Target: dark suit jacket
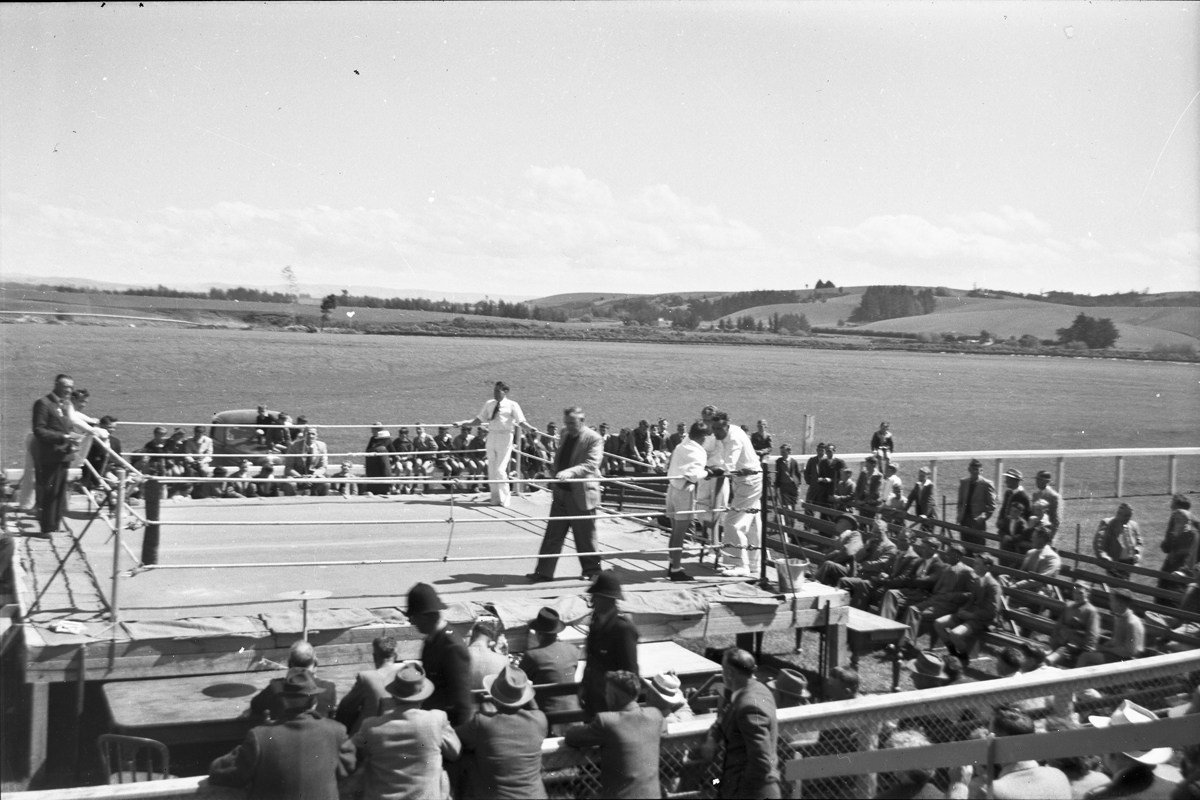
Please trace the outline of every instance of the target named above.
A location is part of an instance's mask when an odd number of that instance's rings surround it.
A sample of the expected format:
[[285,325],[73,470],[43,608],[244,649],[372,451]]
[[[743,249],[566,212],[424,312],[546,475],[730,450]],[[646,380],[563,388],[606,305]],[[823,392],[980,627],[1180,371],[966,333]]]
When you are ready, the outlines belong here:
[[543,711],[528,707],[515,710],[500,709],[489,702],[464,725],[456,729],[464,751],[474,753],[474,762],[469,771],[470,788],[465,797],[501,800],[521,800],[525,798],[547,798],[547,792],[541,777],[542,763],[541,746],[548,733],[548,722]]
[[601,712],[586,726],[569,729],[564,736],[566,744],[573,747],[601,747],[601,796],[607,798],[662,798],[662,790],[659,778],[660,744],[665,719],[657,708],[638,706],[634,701],[621,710]]
[[880,584],[886,588],[896,588],[907,585],[914,580],[922,562],[921,556],[910,548],[905,551],[897,554],[892,563],[891,568],[882,578]]
[[470,673],[470,657],[466,646],[446,626],[426,637],[422,653],[422,661],[428,678],[435,686],[434,692],[423,704],[424,709],[440,709],[446,713],[452,726],[461,725],[470,718],[473,708],[469,683]]
[[930,481],[923,484],[915,484],[907,497],[905,509],[913,508],[913,513],[918,516],[927,516],[933,518],[937,518],[937,507],[934,495],[934,484]]
[[383,665],[376,669],[359,672],[356,676],[355,684],[338,705],[335,719],[343,724],[351,734],[357,731],[361,726],[362,721],[370,717],[381,715],[391,708],[391,696],[386,688],[402,665],[398,662],[391,662]]
[[[277,719],[287,715],[279,699],[282,694],[285,678],[273,678],[268,685],[251,700],[250,709],[252,717]],[[315,677],[314,681],[323,691],[318,697],[313,709],[324,717],[333,717],[337,708],[337,691],[334,683]]]
[[977,630],[986,629],[1000,614],[1003,590],[1001,585],[994,575],[989,573],[977,579],[970,591],[970,598],[967,602],[957,613],[959,619],[970,624]]
[[897,545],[888,537],[871,537],[865,541],[864,546],[854,555],[854,559],[858,564],[859,575],[864,577],[888,573],[898,551]]
[[65,462],[71,460],[76,444],[68,437],[72,430],[71,424],[67,416],[66,401],[61,401],[52,393],[38,399],[32,407],[32,429],[36,443],[35,448],[36,462],[40,464],[52,464]]
[[[967,496],[970,484],[970,477],[960,480],[957,510],[958,520],[962,521],[966,515],[964,525],[981,529],[986,528],[986,517],[990,517],[996,507],[996,495],[995,488],[991,481],[980,477],[971,495],[969,508],[963,509],[967,504]],[[974,518],[982,514],[986,515],[984,524],[980,525],[973,522]]]
[[296,716],[258,726],[250,731],[241,745],[213,762],[209,771],[210,783],[223,786],[246,787],[248,800],[338,800],[338,779],[346,777],[354,768],[356,760],[355,750],[342,725],[309,710]]
[[725,745],[725,760],[720,788],[721,798],[759,798],[780,782],[777,761],[777,710],[771,691],[756,679],[751,679],[747,686],[732,696],[729,704],[721,713],[715,726]]
[[[581,428],[571,453],[566,456],[565,478],[600,478],[600,468],[604,453],[604,443],[600,435],[590,428],[585,426]],[[566,484],[578,508],[589,510],[595,509],[600,504],[600,486],[598,480]],[[553,491],[557,493],[565,490],[555,483]]]
[[[527,675],[531,684],[554,684],[573,683],[579,660],[579,651],[577,647],[566,642],[556,641],[547,646],[531,649],[524,654],[519,666]],[[550,697],[538,701],[541,708],[546,712],[573,711],[579,708],[578,698],[573,695]]]
[[639,675],[637,650],[638,632],[633,623],[623,616],[617,614],[598,624],[594,618],[586,637],[586,662],[581,689],[584,710],[590,714],[606,710],[605,691],[606,673],[622,669]]

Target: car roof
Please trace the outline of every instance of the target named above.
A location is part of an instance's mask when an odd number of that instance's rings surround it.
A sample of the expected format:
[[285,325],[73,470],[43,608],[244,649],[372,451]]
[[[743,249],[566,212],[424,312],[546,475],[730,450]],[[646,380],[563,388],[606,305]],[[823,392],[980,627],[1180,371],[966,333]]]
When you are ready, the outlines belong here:
[[[245,425],[256,425],[258,414],[257,409],[238,409],[220,412],[214,415],[211,423],[218,424]],[[279,412],[268,410],[266,413],[273,416],[278,416]]]

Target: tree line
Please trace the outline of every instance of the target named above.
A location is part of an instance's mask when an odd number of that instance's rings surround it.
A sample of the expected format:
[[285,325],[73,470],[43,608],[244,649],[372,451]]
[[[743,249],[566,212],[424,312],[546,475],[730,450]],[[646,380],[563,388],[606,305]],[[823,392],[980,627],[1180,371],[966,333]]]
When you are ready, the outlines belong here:
[[869,286],[865,291],[859,304],[849,316],[849,322],[866,323],[880,320],[922,315],[931,313],[935,310],[937,301],[933,290],[926,288],[917,292],[907,286]]

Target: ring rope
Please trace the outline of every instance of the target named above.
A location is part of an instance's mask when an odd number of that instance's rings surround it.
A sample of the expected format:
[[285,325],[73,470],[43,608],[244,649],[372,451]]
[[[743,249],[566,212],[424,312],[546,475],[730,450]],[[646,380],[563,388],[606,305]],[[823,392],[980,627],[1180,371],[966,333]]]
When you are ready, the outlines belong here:
[[[454,516],[438,518],[408,519],[347,520],[292,520],[243,522],[239,521],[191,521],[173,520],[165,521],[168,524],[186,527],[211,526],[215,527],[258,526],[322,526],[394,524],[398,525],[437,524],[452,523],[456,521]],[[645,511],[637,513],[629,512],[603,515],[547,516],[522,516],[505,518],[505,521],[524,521],[528,522],[556,520],[570,521],[592,519],[632,519],[662,516],[662,511]],[[487,517],[457,519],[458,524],[468,524],[490,522],[495,522],[497,518]],[[704,511],[688,512],[680,511],[679,515],[701,515],[708,512]],[[159,519],[148,524],[164,524],[164,519]]]

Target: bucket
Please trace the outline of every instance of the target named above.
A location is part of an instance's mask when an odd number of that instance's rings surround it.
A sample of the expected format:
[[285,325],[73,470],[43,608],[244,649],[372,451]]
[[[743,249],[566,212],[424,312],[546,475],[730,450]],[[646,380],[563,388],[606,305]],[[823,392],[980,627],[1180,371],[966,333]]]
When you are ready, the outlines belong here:
[[[809,561],[805,559],[787,558],[782,565],[784,569],[779,571],[779,577],[781,588],[785,588],[791,591],[798,591],[804,582],[806,569],[809,565]],[[780,564],[777,560],[777,571]]]

